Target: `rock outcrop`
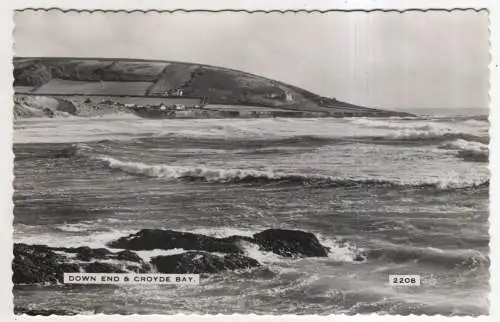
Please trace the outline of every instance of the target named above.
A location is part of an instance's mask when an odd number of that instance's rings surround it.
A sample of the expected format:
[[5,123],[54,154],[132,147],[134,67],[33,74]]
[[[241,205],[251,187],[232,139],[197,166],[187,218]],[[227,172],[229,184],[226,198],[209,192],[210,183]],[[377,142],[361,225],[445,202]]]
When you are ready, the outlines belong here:
[[[269,229],[255,234],[251,237],[234,235],[229,237],[219,238],[192,233],[169,230],[151,229],[143,229],[138,232],[108,243],[108,247],[124,249],[117,252],[113,252],[105,248],[75,247],[51,247],[44,245],[30,245],[19,243],[14,244],[13,279],[14,284],[57,283],[63,283],[63,273],[79,272],[96,273],[145,273],[155,271],[162,273],[181,274],[187,273],[200,274],[261,267],[258,261],[244,255],[245,243],[250,243],[258,246],[260,250],[276,253],[281,256],[294,258],[307,257],[328,257],[329,248],[321,244],[314,234],[298,230]],[[148,263],[131,250],[152,250],[154,249],[185,249],[183,253],[179,254],[153,257]],[[363,256],[356,254],[354,261],[364,260]]]
[[44,117],[52,118],[61,115],[74,115],[78,114],[78,109],[71,101],[60,98],[56,98],[47,96],[15,95],[14,98],[14,117],[17,118]]
[[12,263],[13,271],[12,277],[14,284],[57,283],[62,283],[63,279],[63,273],[79,272],[96,273],[124,273],[128,271],[137,272],[146,272],[150,270],[149,265],[142,260],[138,255],[129,251],[123,251],[114,253],[102,248],[100,249],[92,249],[88,247],[69,248],[59,247],[54,248],[43,245],[14,244],[14,259]]
[[15,307],[14,310],[14,314],[18,315],[22,315],[25,314],[31,316],[41,316],[60,315],[78,315],[76,314],[78,313],[65,310],[57,309],[31,309],[19,307]]
[[240,254],[244,251],[240,242],[246,242],[253,243],[259,246],[261,250],[270,251],[282,256],[291,257],[324,257],[328,256],[328,248],[320,244],[314,234],[297,230],[271,229],[258,233],[250,237],[236,235],[223,238],[212,237],[199,234],[169,230],[151,229],[142,229],[141,231],[108,243],[108,247],[133,250],[172,249],[181,248],[187,250],[192,250],[236,254]]
[[190,273],[194,274],[207,273],[217,273],[228,270],[243,269],[257,267],[261,266],[259,262],[252,258],[236,254],[231,254],[223,256],[214,255],[206,252],[191,251],[185,253],[167,256],[158,256],[151,259],[151,263],[157,268],[158,272],[164,273],[181,274],[185,274]]
[[260,246],[262,250],[269,251],[285,257],[298,257],[302,256],[311,257],[327,257],[329,250],[328,248],[320,244],[320,243],[314,234],[297,230],[269,229],[254,235],[255,242]]
[[195,250],[211,252],[228,253],[242,253],[242,249],[235,243],[219,238],[185,232],[180,232],[171,230],[149,229],[141,229],[138,233],[130,235],[108,243],[108,247],[135,250],[145,250],[162,249],[166,250],[180,248],[188,250]]

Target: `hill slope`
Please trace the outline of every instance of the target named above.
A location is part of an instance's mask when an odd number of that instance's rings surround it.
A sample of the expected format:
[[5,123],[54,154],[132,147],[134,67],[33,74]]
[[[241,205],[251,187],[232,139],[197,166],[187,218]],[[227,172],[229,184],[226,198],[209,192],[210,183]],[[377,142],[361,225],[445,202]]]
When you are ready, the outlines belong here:
[[365,114],[375,116],[404,115],[408,114],[366,108],[323,97],[297,87],[255,75],[225,68],[196,64],[176,62],[123,59],[41,58],[31,58],[15,57],[14,62],[14,85],[16,93],[24,93],[32,95],[108,95],[160,96],[181,94],[186,97],[205,97],[210,104],[247,105],[273,107],[283,109],[337,113],[353,113],[361,116]]

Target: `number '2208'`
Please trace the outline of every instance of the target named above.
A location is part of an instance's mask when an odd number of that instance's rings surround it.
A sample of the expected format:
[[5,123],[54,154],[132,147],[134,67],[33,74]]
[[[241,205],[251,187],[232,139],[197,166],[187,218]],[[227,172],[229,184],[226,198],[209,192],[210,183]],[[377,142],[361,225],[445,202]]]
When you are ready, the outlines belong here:
[[420,276],[418,275],[390,275],[389,278],[389,283],[394,286],[398,285],[405,286],[416,286],[420,285]]

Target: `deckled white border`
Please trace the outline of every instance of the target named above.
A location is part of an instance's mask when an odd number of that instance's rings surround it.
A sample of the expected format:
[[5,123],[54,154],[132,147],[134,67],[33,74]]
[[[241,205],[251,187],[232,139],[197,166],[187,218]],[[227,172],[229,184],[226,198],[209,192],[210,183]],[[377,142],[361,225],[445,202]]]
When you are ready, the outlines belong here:
[[[498,66],[500,62],[500,1],[493,0],[357,0],[209,0],[92,0],[0,0],[1,45],[0,56],[0,215],[0,275],[2,279],[0,283],[0,321],[17,321],[47,319],[51,321],[87,321],[91,320],[108,321],[155,321],[159,320],[170,321],[233,321],[237,319],[241,321],[364,321],[439,321],[443,320],[458,321],[500,321],[500,261],[499,257],[500,245],[500,180],[499,176],[500,112],[500,74]],[[281,10],[292,9],[316,9],[325,10],[329,9],[352,10],[392,9],[465,8],[487,8],[490,13],[491,47],[490,82],[491,137],[490,154],[491,179],[490,183],[491,199],[490,209],[491,261],[491,273],[490,316],[486,317],[471,318],[434,316],[380,316],[375,314],[350,316],[337,315],[323,316],[279,316],[235,315],[223,316],[175,315],[171,316],[153,315],[146,316],[142,315],[123,316],[115,315],[103,315],[68,317],[52,316],[48,318],[40,317],[14,316],[12,312],[11,273],[12,245],[12,168],[13,164],[11,147],[12,133],[12,67],[11,63],[12,53],[13,10],[27,7],[38,8],[57,7],[67,9],[123,9],[128,10],[139,9],[143,10],[154,9],[172,10],[181,8],[186,9],[205,9],[214,10],[229,9],[264,10],[277,9]]]

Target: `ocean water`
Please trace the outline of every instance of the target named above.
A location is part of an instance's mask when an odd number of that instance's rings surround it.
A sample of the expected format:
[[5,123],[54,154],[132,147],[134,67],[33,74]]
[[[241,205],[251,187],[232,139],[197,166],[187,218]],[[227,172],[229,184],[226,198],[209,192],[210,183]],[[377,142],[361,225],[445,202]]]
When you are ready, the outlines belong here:
[[[14,234],[16,242],[63,246],[106,247],[104,243],[144,228],[161,228],[223,236],[235,234],[248,235],[269,228],[299,229],[313,233],[332,250],[328,258],[288,259],[247,246],[247,255],[260,261],[264,268],[215,274],[201,281],[200,286],[117,286],[19,285],[14,288],[15,306],[36,309],[64,309],[83,313],[158,314],[191,313],[322,314],[346,313],[477,315],[488,314],[489,272],[488,206],[489,202],[488,141],[488,121],[485,115],[424,116],[413,118],[377,118],[148,120],[126,115],[98,118],[27,119],[15,121],[14,149],[15,155]],[[421,274],[422,286],[410,288],[394,288],[388,284],[388,274]],[[138,251],[144,259],[170,251]],[[362,252],[366,258],[363,262],[353,261],[356,252]]]

